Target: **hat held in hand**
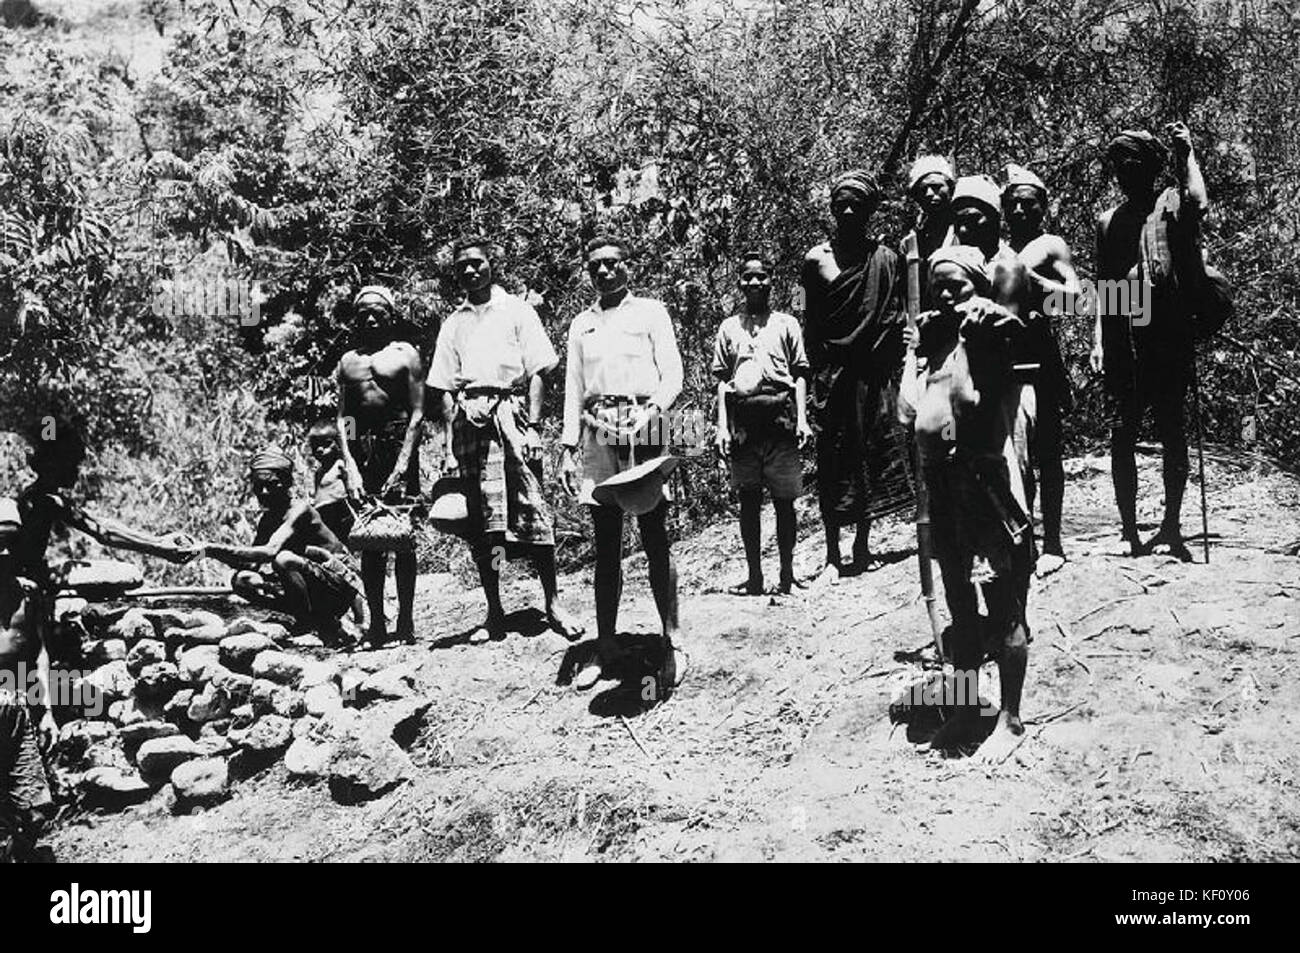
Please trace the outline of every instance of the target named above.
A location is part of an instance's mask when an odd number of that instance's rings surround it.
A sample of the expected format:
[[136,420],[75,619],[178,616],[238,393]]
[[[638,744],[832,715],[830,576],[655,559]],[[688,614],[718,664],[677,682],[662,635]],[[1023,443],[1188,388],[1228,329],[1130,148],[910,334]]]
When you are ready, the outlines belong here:
[[661,455],[637,464],[604,480],[592,489],[592,496],[599,504],[621,508],[626,513],[639,516],[654,510],[664,498],[664,485],[667,478],[680,462],[680,458],[672,455]]

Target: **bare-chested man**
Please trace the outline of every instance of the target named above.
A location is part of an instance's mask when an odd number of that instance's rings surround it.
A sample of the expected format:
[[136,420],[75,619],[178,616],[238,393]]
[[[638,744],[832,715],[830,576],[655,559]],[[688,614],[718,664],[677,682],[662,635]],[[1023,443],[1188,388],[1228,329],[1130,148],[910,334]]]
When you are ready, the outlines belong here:
[[51,709],[49,670],[50,660],[45,638],[47,630],[38,607],[36,584],[19,576],[17,554],[21,549],[22,523],[18,504],[12,499],[0,497],[0,864],[30,857],[41,823],[53,807],[41,746],[52,746],[58,730]]
[[[365,496],[383,498],[399,492],[413,498],[420,494],[417,449],[423,420],[424,376],[420,354],[411,343],[394,339],[396,324],[395,302],[391,291],[379,286],[366,286],[354,298],[358,345],[343,356],[337,370],[340,447],[348,493],[354,499]],[[381,552],[361,553],[362,574],[370,615],[368,641],[376,647],[387,640],[384,596],[388,554]],[[396,634],[403,641],[414,641],[413,607],[416,572],[415,552],[396,552],[394,560],[399,607]]]
[[[891,443],[898,435],[894,415],[898,369],[902,365],[905,279],[901,256],[868,233],[869,222],[881,199],[875,180],[865,171],[853,170],[836,177],[831,186],[831,209],[835,222],[835,236],[807,252],[802,274],[806,310],[804,334],[812,381],[809,403],[812,427],[816,436],[819,499],[826,537],[826,565],[822,576],[832,582],[837,575],[876,568],[869,549],[871,498],[890,460]],[[850,567],[844,567],[839,547],[841,526],[857,525]]]
[[128,528],[114,521],[91,515],[70,499],[67,493],[77,482],[85,455],[85,447],[80,430],[75,424],[50,416],[36,424],[29,435],[32,450],[29,456],[29,465],[36,475],[34,481],[18,495],[17,501],[22,517],[23,529],[15,551],[19,574],[41,587],[41,604],[47,609],[51,607],[58,580],[53,577],[47,562],[47,550],[52,532],[59,527],[70,527],[85,533],[103,545],[161,557],[177,563],[185,563],[199,554],[199,545],[181,533],[162,538]]
[[[1019,709],[1027,665],[1029,633],[1025,614],[1032,554],[1032,537],[1026,507],[1024,462],[1014,443],[1023,389],[1013,371],[1014,340],[1024,325],[1005,308],[991,301],[984,254],[974,247],[956,246],[938,249],[928,261],[934,310],[921,314],[906,357],[899,399],[900,417],[914,423],[919,458],[930,499],[932,532],[952,622],[944,645],[957,673],[954,714],[933,738],[932,748],[947,751],[964,749],[979,741],[978,671],[986,657],[994,657],[1000,670],[1001,709],[996,726],[980,753],[993,758],[1013,747],[1023,730]],[[977,587],[983,594],[987,615],[980,615]]]
[[[355,641],[355,633],[346,632],[342,618],[351,613],[351,622],[364,625],[365,610],[358,580],[347,563],[348,551],[310,503],[292,500],[293,468],[290,458],[274,447],[256,454],[250,465],[250,480],[262,510],[251,546],[205,545],[204,554],[238,569],[230,582],[235,592],[250,603],[289,614],[305,629],[317,631],[325,640],[334,643]],[[269,565],[273,580],[263,574]]]
[[[1189,561],[1192,557],[1182,537],[1180,511],[1190,468],[1183,406],[1194,375],[1194,339],[1187,298],[1178,294],[1176,274],[1189,276],[1204,264],[1188,262],[1199,255],[1199,228],[1208,206],[1208,197],[1186,124],[1178,123],[1168,126],[1177,185],[1158,193],[1156,187],[1168,153],[1162,142],[1140,129],[1121,132],[1107,145],[1106,158],[1125,201],[1100,216],[1097,232],[1098,280],[1144,282],[1139,288],[1149,297],[1147,313],[1137,320],[1126,314],[1104,314],[1098,307],[1091,358],[1092,370],[1102,372],[1111,405],[1112,475],[1123,537],[1133,556],[1151,552]],[[1151,409],[1163,451],[1165,513],[1159,532],[1145,544],[1139,539],[1136,515],[1137,477],[1135,446],[1143,414]]]
[[1040,578],[1058,570],[1065,561],[1060,532],[1065,480],[1062,459],[1062,419],[1072,406],[1069,380],[1046,302],[1049,295],[1063,301],[1074,300],[1081,290],[1069,247],[1062,237],[1044,231],[1043,222],[1047,209],[1048,193],[1045,184],[1031,170],[1009,163],[1002,199],[1010,247],[1016,251],[1027,271],[1031,289],[1030,346],[1035,353],[1033,362],[1039,365],[1034,377],[1037,417],[1030,449],[1033,462],[1039,470],[1042,492],[1042,550],[1035,567]]

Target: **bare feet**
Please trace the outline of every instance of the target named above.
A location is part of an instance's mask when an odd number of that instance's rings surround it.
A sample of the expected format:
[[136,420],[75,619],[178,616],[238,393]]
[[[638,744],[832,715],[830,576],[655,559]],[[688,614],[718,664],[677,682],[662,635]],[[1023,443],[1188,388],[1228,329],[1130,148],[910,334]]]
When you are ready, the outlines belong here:
[[1147,550],[1136,531],[1129,533],[1124,533],[1122,537],[1124,542],[1128,545],[1130,557],[1141,557],[1147,555]]
[[471,632],[468,638],[468,642],[473,645],[484,644],[501,633],[504,627],[504,617],[496,614],[489,614],[483,623]]
[[553,603],[547,611],[547,621],[550,628],[558,634],[570,641],[578,641],[585,633],[585,627],[560,606]]
[[414,625],[412,619],[399,619],[396,631],[396,636],[397,640],[406,644],[414,644],[416,640],[414,632]]
[[1035,566],[1035,574],[1037,578],[1044,578],[1056,572],[1063,567],[1066,561],[1063,555],[1057,553],[1045,552],[1038,557]]
[[1006,761],[1026,738],[1020,717],[1004,710],[999,714],[996,728],[981,745],[975,757],[980,762],[993,765]]
[[386,621],[382,616],[373,617],[367,630],[366,641],[372,648],[378,648],[383,646],[388,638],[386,625]]
[[796,583],[792,569],[783,569],[780,575],[777,592],[782,595],[787,595],[791,593],[795,587]]
[[1171,556],[1183,562],[1191,562],[1193,557],[1186,545],[1179,531],[1163,528],[1147,543],[1146,551],[1153,555]]
[[968,755],[974,751],[979,742],[979,718],[978,709],[968,706],[957,707],[932,738],[930,746],[931,750],[954,754]]
[[757,577],[750,577],[747,581],[733,585],[727,589],[729,594],[739,596],[758,596],[764,594],[764,583],[761,575]]

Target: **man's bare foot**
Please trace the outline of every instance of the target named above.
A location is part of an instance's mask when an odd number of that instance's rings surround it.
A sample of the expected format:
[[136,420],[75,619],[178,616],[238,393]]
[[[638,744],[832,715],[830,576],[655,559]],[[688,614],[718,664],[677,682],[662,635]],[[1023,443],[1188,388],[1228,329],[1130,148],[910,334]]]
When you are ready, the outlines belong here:
[[484,644],[500,634],[504,628],[504,617],[496,614],[489,614],[483,623],[470,633],[468,639],[469,644],[476,645]]
[[1181,535],[1177,530],[1161,529],[1147,544],[1146,549],[1151,555],[1171,556],[1183,562],[1191,562],[1193,558]]
[[958,708],[952,716],[948,718],[931,739],[930,750],[948,753],[970,754],[978,744],[979,730],[979,717],[977,709],[966,709]]
[[367,630],[366,641],[372,648],[378,648],[383,646],[386,642],[388,638],[386,624],[386,620],[381,617],[377,618],[372,618],[371,622]]
[[1020,717],[1004,710],[999,714],[997,724],[994,730],[980,746],[975,758],[980,762],[992,765],[1006,761],[1026,738]]
[[1147,555],[1147,549],[1135,531],[1123,534],[1122,539],[1129,549],[1129,557],[1141,557]]
[[732,595],[743,596],[758,596],[764,594],[764,582],[762,576],[755,577],[751,576],[744,582],[738,583],[728,588],[728,593]]
[[397,640],[406,644],[414,644],[416,640],[415,637],[413,620],[409,619],[404,620],[399,619],[397,626],[395,635]]
[[1058,553],[1044,552],[1037,558],[1035,566],[1035,576],[1040,579],[1050,575],[1062,568],[1066,561],[1064,556]]
[[791,593],[797,584],[792,569],[790,570],[782,570],[777,589],[778,594],[787,595]]
[[558,634],[570,641],[578,641],[585,633],[585,627],[560,606],[552,604],[547,611],[547,621],[550,628]]

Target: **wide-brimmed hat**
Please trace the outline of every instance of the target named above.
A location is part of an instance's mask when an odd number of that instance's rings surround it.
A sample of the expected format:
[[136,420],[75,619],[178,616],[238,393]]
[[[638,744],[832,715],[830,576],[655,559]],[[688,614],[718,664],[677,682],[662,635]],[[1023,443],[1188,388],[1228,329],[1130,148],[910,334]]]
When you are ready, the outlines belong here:
[[632,515],[643,515],[655,509],[664,498],[663,489],[667,477],[679,464],[681,458],[671,455],[662,455],[644,461],[608,478],[595,486],[592,491],[592,498],[602,505],[615,506]]

